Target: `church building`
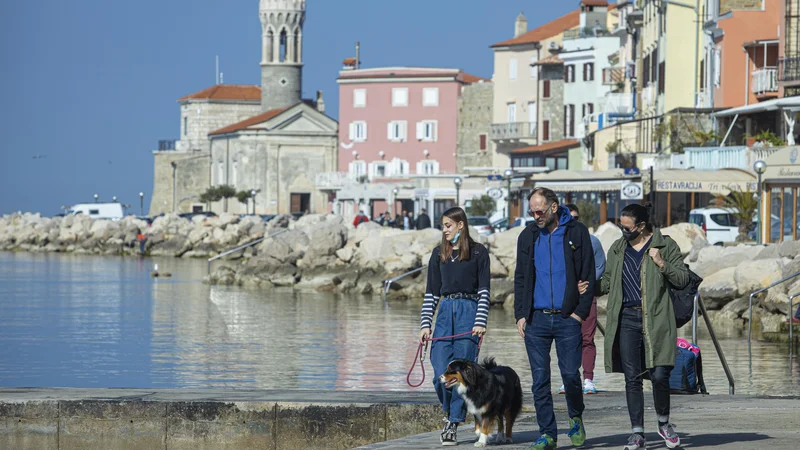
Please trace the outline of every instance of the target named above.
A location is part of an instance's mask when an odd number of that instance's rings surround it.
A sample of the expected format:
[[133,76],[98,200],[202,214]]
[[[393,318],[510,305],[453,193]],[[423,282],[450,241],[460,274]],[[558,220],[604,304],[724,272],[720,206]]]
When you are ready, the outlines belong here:
[[[259,14],[262,32],[261,71],[261,86],[248,86],[219,84],[179,99],[181,107],[181,139],[174,143],[161,143],[155,153],[154,191],[150,209],[151,216],[163,213],[201,211],[209,208],[215,212],[274,214],[288,213],[295,214],[328,212],[330,207],[329,193],[318,190],[315,184],[315,174],[335,171],[339,164],[337,146],[338,122],[326,115],[321,91],[314,100],[302,100],[303,35],[306,7],[306,0],[260,0]],[[256,192],[253,200],[243,203],[233,198],[206,205],[200,201],[200,195],[211,186],[230,185],[237,191]]]

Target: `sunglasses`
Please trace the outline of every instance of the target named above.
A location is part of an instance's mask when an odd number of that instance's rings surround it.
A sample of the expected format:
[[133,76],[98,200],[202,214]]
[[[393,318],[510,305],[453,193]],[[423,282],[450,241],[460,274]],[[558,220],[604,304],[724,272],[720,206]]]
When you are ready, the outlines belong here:
[[629,229],[625,227],[620,224],[618,224],[618,227],[624,232],[631,232],[638,228],[642,223],[642,222],[635,224],[633,228]]
[[529,209],[528,212],[529,215],[535,218],[538,218],[544,216],[549,210],[550,212],[550,208],[545,209],[547,210],[533,210]]

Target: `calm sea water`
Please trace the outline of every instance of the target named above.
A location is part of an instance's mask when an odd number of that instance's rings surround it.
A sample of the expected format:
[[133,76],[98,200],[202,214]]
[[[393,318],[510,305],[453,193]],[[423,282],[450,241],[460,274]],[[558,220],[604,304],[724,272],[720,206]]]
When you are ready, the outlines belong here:
[[[228,287],[209,287],[200,282],[206,271],[205,261],[171,259],[146,259],[50,254],[0,253],[0,387],[118,387],[141,388],[226,387],[348,390],[410,390],[404,380],[416,348],[419,314],[418,302],[383,302],[379,298],[325,294],[259,291]],[[719,330],[725,355],[733,370],[739,394],[796,394],[800,389],[800,370],[796,358],[790,367],[787,344],[754,343],[752,362],[748,357],[746,341],[738,331]],[[513,317],[498,307],[490,312],[489,333],[480,354],[495,356],[499,363],[512,366],[521,374],[525,391],[530,392],[530,372],[522,342],[516,334]],[[727,382],[707,334],[699,335],[704,354],[705,379],[712,393],[727,393]],[[603,390],[624,390],[622,376],[603,374],[602,337],[598,334],[598,367],[594,380]],[[149,275],[155,262],[162,272],[172,272],[173,279],[152,279]],[[426,361],[429,382],[432,370]],[[419,389],[432,390],[430,383]],[[558,374],[554,356],[552,369]]]

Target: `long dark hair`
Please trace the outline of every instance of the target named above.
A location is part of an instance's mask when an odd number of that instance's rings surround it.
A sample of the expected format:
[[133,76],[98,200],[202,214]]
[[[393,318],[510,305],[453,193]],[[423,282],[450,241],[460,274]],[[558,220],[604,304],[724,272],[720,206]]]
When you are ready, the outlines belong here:
[[630,204],[621,210],[620,217],[629,217],[634,221],[635,227],[642,223],[645,223],[645,229],[652,234],[653,230],[653,225],[650,218],[650,208],[647,206],[639,204]]
[[[445,211],[442,216],[442,220],[446,217],[456,223],[463,222],[464,226],[460,233],[459,239],[456,244],[459,250],[459,260],[464,261],[469,260],[471,247],[476,243],[471,238],[469,234],[469,225],[466,213],[461,207],[454,207]],[[454,245],[447,239],[443,232],[442,237],[442,241],[440,245],[440,261],[446,263],[449,259]]]

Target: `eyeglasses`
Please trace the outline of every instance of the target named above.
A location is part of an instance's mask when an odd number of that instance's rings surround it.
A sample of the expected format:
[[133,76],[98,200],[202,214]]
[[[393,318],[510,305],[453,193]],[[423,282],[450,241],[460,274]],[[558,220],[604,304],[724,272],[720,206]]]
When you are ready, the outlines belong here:
[[528,210],[528,214],[534,218],[538,218],[544,216],[549,210],[550,212],[550,208],[543,210]]
[[618,226],[623,232],[627,232],[629,233],[633,231],[641,225],[641,221],[640,223],[635,224],[633,228],[629,229],[625,227],[624,227],[620,224],[618,224]]

